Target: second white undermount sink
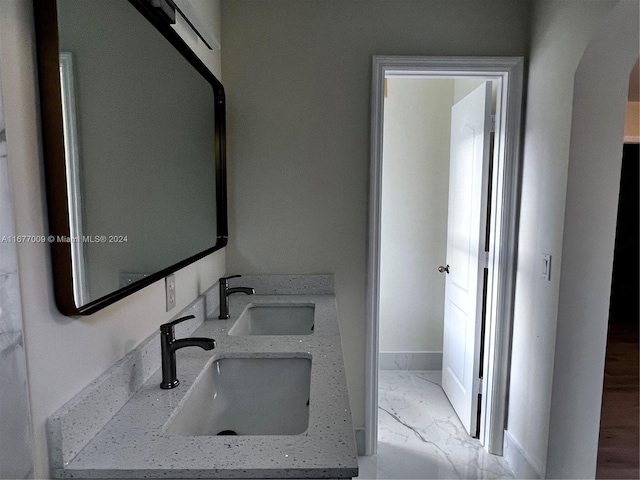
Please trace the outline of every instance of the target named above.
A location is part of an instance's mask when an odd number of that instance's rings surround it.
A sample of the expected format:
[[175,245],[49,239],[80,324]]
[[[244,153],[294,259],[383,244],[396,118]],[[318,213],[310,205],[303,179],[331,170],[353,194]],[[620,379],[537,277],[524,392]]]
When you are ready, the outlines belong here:
[[315,308],[314,304],[268,304],[262,305],[250,304],[244,310],[227,334],[232,336],[251,335],[309,335],[313,333]]

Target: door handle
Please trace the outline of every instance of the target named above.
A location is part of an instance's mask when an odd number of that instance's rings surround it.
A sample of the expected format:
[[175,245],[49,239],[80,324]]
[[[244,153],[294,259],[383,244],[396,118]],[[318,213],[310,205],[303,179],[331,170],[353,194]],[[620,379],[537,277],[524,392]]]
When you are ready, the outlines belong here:
[[445,273],[449,274],[450,273],[450,269],[449,265],[445,265],[447,266],[439,266],[438,268],[438,272],[441,273]]

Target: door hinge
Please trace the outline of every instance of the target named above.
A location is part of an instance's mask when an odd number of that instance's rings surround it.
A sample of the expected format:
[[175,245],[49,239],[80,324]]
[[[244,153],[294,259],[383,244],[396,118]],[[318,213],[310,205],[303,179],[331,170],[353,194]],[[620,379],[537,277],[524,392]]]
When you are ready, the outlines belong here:
[[483,268],[489,268],[489,252],[487,251],[481,253],[481,260],[483,264]]
[[476,378],[474,382],[474,393],[477,394],[482,394],[483,382],[483,378]]
[[496,131],[496,115],[494,114],[493,113],[490,117],[490,132],[492,133]]

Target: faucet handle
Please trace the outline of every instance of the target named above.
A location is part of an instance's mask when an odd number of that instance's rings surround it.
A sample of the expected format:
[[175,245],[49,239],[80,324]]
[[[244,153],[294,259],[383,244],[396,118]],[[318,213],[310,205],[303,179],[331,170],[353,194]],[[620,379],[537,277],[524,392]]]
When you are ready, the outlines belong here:
[[160,327],[161,332],[165,333],[169,333],[173,328],[173,327],[179,323],[195,318],[195,316],[193,315],[187,315],[189,316],[182,317],[162,325]]
[[222,277],[218,280],[221,281],[226,281],[233,278],[238,278],[242,276],[240,275],[233,275],[226,277]]

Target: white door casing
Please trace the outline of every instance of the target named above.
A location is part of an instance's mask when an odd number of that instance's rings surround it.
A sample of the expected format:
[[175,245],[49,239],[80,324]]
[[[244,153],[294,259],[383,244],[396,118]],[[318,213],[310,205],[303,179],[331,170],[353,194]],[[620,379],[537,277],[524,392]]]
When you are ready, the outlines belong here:
[[366,320],[365,428],[362,436],[357,433],[359,452],[366,455],[376,454],[377,447],[380,268],[381,204],[383,124],[384,112],[384,80],[387,75],[428,77],[481,76],[498,82],[491,202],[492,218],[489,239],[489,270],[487,290],[487,316],[485,336],[484,373],[480,441],[490,453],[502,455],[506,415],[506,400],[508,385],[511,326],[515,280],[515,260],[517,252],[520,157],[524,59],[520,57],[452,57],[374,56],[372,64],[371,131],[371,153]]
[[468,433],[476,437],[477,431],[478,393],[476,387],[480,366],[481,329],[484,280],[486,229],[489,174],[489,157],[491,125],[491,82],[485,82],[452,107],[447,246],[447,265],[445,294],[442,387]]

